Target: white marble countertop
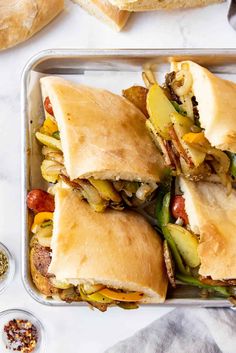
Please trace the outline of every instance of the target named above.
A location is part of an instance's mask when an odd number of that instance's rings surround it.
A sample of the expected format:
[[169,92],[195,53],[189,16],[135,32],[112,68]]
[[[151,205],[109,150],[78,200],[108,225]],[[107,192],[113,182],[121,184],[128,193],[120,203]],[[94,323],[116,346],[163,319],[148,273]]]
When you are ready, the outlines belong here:
[[67,10],[50,25],[29,41],[13,49],[0,53],[0,201],[0,241],[6,244],[16,257],[17,269],[15,277],[9,288],[0,297],[0,311],[15,307],[23,308],[34,312],[41,320],[46,328],[48,339],[47,353],[101,353],[107,348],[118,341],[127,337],[162,315],[170,309],[154,307],[141,308],[132,312],[114,308],[104,314],[97,311],[91,311],[87,307],[55,308],[45,307],[35,302],[26,292],[21,281],[20,270],[21,215],[20,202],[20,125],[21,121],[20,110],[20,79],[22,70],[27,60],[38,51],[49,48],[193,48],[232,48],[236,46],[236,34],[227,22],[227,3],[202,9],[167,12],[160,12],[133,14],[124,32],[115,33],[95,19],[89,16],[77,6],[67,1]]

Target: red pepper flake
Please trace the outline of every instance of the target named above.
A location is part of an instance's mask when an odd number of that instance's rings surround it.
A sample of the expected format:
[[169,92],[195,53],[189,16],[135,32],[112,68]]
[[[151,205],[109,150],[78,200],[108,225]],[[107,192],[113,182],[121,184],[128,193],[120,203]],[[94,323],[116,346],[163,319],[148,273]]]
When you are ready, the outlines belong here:
[[8,322],[4,327],[4,331],[6,335],[7,341],[8,341],[6,347],[7,349],[23,353],[30,353],[34,351],[36,347],[38,340],[38,334],[37,329],[31,322],[27,320],[13,319]]

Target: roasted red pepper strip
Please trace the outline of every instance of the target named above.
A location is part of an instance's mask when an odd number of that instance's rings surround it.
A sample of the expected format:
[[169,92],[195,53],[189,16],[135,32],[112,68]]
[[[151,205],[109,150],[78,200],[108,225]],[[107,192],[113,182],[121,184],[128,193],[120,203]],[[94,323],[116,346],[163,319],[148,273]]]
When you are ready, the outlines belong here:
[[54,117],[54,113],[53,110],[52,105],[48,96],[47,96],[44,101],[44,107],[47,112]]
[[177,219],[177,218],[181,218],[184,222],[185,225],[189,223],[188,217],[185,208],[185,199],[180,195],[176,195],[173,199],[172,201],[171,208],[172,213],[173,217]]

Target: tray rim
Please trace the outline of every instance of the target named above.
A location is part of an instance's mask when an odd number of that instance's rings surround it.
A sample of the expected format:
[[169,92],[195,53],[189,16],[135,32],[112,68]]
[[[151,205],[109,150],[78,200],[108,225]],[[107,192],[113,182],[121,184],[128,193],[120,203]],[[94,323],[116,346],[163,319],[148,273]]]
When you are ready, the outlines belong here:
[[[236,57],[236,49],[232,48],[227,48],[223,49],[217,48],[206,49],[202,48],[152,49],[71,49],[49,49],[41,51],[32,56],[27,62],[23,70],[21,78],[21,124],[21,278],[26,292],[36,301],[41,304],[48,306],[59,307],[84,306],[84,303],[72,303],[70,304],[53,300],[47,300],[35,290],[32,289],[29,281],[27,272],[28,252],[28,246],[27,242],[28,230],[27,207],[25,202],[27,194],[27,185],[28,181],[27,176],[28,165],[27,154],[28,131],[27,111],[27,82],[30,73],[36,65],[51,58],[76,58],[81,59],[86,56],[93,58],[105,57],[127,58],[155,56],[163,57],[172,56],[214,56],[218,55],[222,57]],[[144,306],[167,307],[183,306],[206,307],[227,307],[235,309],[228,300],[222,299],[179,298],[177,299],[166,299],[165,303],[155,304],[148,304]]]

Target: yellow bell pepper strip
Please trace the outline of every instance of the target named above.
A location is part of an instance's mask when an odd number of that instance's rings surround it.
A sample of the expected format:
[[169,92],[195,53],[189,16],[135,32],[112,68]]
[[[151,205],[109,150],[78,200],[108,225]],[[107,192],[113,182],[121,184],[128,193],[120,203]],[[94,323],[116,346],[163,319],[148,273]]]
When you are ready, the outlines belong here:
[[147,108],[150,118],[149,118],[157,134],[159,134],[163,139],[167,140],[171,140],[171,137],[168,132],[169,128],[172,124],[170,117],[171,113],[177,112],[174,107],[166,96],[162,88],[158,84],[153,84],[149,91],[147,95]]
[[58,128],[57,124],[54,119],[49,116],[48,115],[44,121],[43,125],[40,129],[40,132],[47,135],[52,136],[53,134],[54,133],[58,131]]
[[32,233],[36,233],[38,225],[42,224],[44,222],[49,220],[53,220],[53,213],[51,212],[41,212],[35,215],[33,224],[31,228]]
[[206,138],[205,137],[203,132],[194,133],[192,132],[188,132],[190,133],[186,133],[182,138],[186,143],[191,143],[189,144],[196,143],[203,144],[207,142],[208,142]]
[[140,292],[131,292],[129,293],[117,292],[113,290],[106,288],[105,288],[98,292],[104,296],[113,300],[119,301],[130,302],[134,302],[139,301],[143,298],[144,294]]

